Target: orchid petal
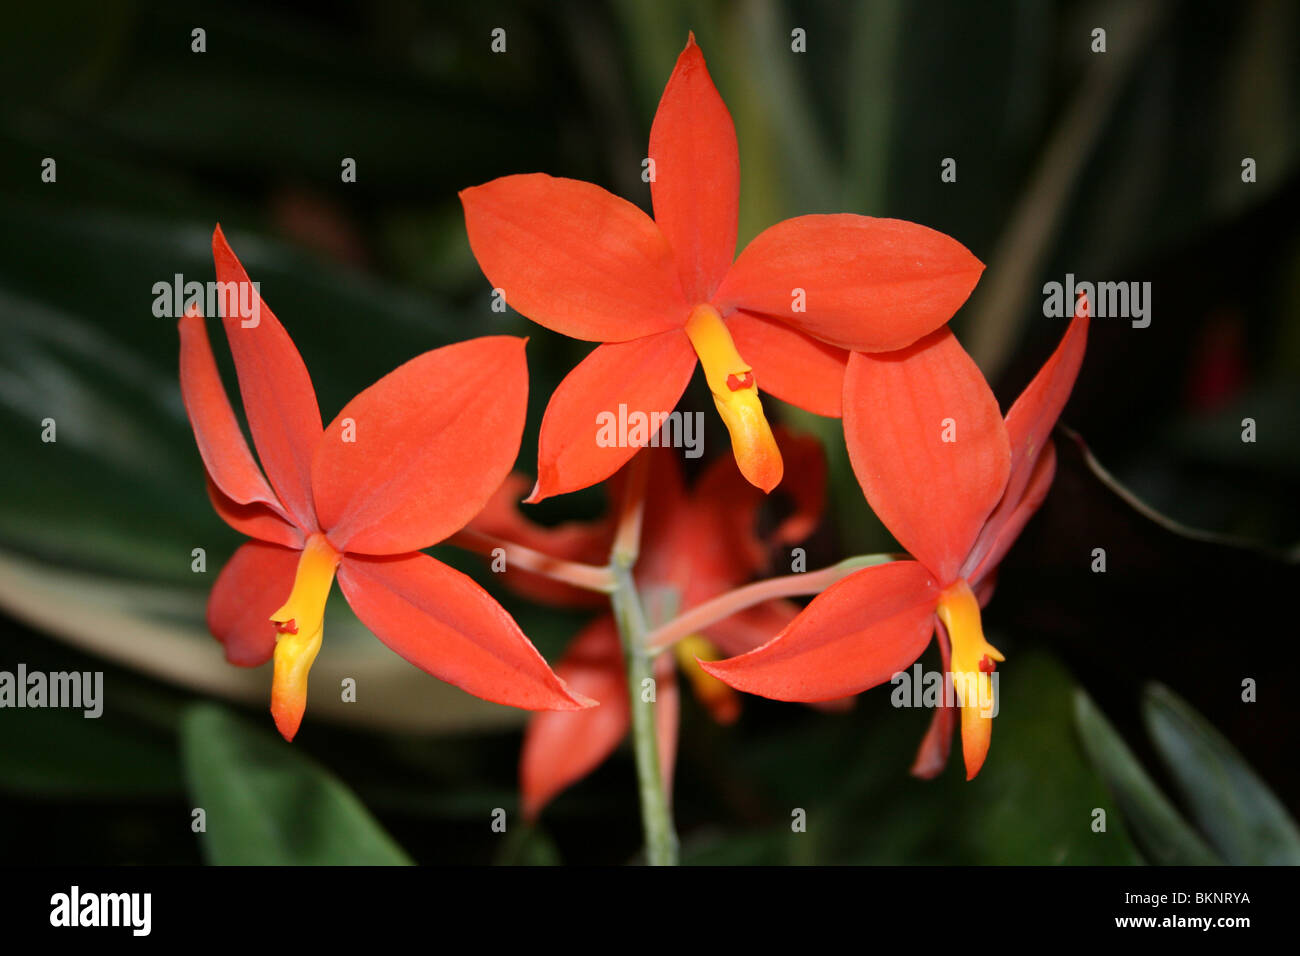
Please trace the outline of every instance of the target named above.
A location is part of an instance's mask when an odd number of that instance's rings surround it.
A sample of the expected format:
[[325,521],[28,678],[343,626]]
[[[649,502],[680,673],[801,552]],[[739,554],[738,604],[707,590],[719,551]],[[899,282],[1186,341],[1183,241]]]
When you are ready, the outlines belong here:
[[[629,342],[597,346],[556,388],[544,413],[539,441],[537,484],[528,502],[581,489],[605,480],[636,454],[639,448],[653,436],[647,425],[672,411],[686,388],[696,365],[696,356],[685,333],[677,329]],[[647,424],[642,435],[634,434],[638,420]],[[625,422],[627,434],[621,434]]]
[[460,192],[470,245],[478,263],[493,286],[504,291],[506,303],[536,323],[570,337],[593,341],[619,342],[654,334],[684,324],[688,311],[669,244],[657,225],[641,209],[593,184],[539,174],[507,176]]
[[701,662],[705,670],[738,690],[780,700],[813,702],[856,694],[885,681],[919,657],[933,632],[934,612],[939,592],[930,571],[916,561],[900,561],[866,568],[839,581],[821,594],[778,636],[748,654],[715,663]]
[[869,504],[900,544],[946,585],[954,579],[986,519],[1003,494],[1011,464],[1008,437],[994,397],[978,368],[946,328],[899,352],[872,355],[852,354],[845,381],[844,429],[850,461]]
[[[942,697],[920,746],[910,770],[911,774],[922,779],[933,779],[943,770],[949,757],[957,708],[948,706]],[[940,651],[943,673],[947,674],[951,669],[949,640],[944,623],[935,619],[935,635]]]
[[649,157],[656,169],[651,188],[656,221],[672,248],[687,303],[707,302],[734,259],[737,235],[740,173],[737,142],[733,121],[709,74],[704,58],[692,34],[678,59],[661,98],[650,132]]
[[961,711],[961,731],[964,760],[968,781],[976,776],[985,762],[991,741],[993,719],[997,711],[997,685],[993,677],[997,663],[1005,660],[1005,656],[984,637],[978,600],[967,582],[961,580],[942,591],[936,612],[948,635],[951,653],[949,676]]
[[627,734],[630,721],[625,671],[618,633],[612,616],[601,616],[576,635],[554,670],[572,692],[600,702],[599,707],[576,711],[539,712],[530,719],[525,732],[520,764],[521,804],[526,817],[533,820],[554,797],[603,763]]
[[1010,442],[1012,465],[1005,496],[1006,504],[1014,508],[1030,482],[1038,456],[1048,443],[1048,438],[1071,393],[1083,360],[1089,323],[1087,299],[1081,297],[1075,315],[1055,351],[1008,411],[1005,422]]
[[965,565],[967,572],[979,565],[981,571],[970,577],[973,582],[1001,559],[1046,495],[1054,472],[1054,462],[1043,468],[1043,460],[1054,454],[1049,436],[1071,392],[1083,359],[1089,320],[1087,300],[1081,296],[1075,315],[1057,348],[1007,413],[1005,421],[1011,449],[1011,468],[1005,492],[988,519]]
[[781,319],[813,337],[845,349],[874,352],[903,348],[947,322],[970,295],[984,267],[965,247],[947,235],[911,222],[846,214],[804,216],[785,220],[760,233],[741,253],[714,296],[714,304],[726,315],[738,308]]
[[[686,488],[681,461],[681,450],[662,446],[640,452],[648,459],[639,557],[635,569],[636,577],[643,585],[643,591],[670,589],[673,593],[673,607],[652,609],[649,605],[657,598],[653,593],[643,594],[648,613],[662,613],[669,617],[682,610],[686,583],[691,575],[690,566],[699,566],[694,548],[695,512]],[[625,480],[630,469],[629,465],[613,476],[608,486],[610,502],[621,502],[626,492]],[[753,486],[744,481],[730,461],[727,465],[739,483],[752,490]]]
[[726,320],[739,352],[751,364],[761,391],[811,413],[834,418],[841,416],[843,383],[848,357],[848,351],[825,343],[779,321],[744,312],[736,312]]
[[689,510],[679,512],[679,552],[690,557],[690,565],[682,574],[692,603],[710,598],[765,568],[772,546],[801,540],[809,535],[820,519],[825,502],[826,461],[821,444],[814,438],[779,428],[775,430],[788,475],[777,491],[792,503],[792,510],[770,534],[760,535],[758,527],[759,510],[768,498],[741,476],[724,455],[714,459],[692,488]]
[[226,300],[223,322],[236,367],[245,415],[262,465],[279,499],[298,526],[310,532],[318,528],[312,503],[311,460],[321,435],[321,420],[315,392],[303,360],[285,329],[250,282],[249,277],[217,225],[212,242],[217,279],[233,296],[251,303],[253,315],[243,315]]
[[325,432],[313,462],[313,485],[318,515],[336,549],[365,554],[400,554],[431,546],[464,526],[478,513],[505,479],[518,454],[527,407],[527,372],[523,339],[504,335],[474,339],[426,352],[389,373],[349,402]]
[[986,603],[988,597],[982,594],[981,586],[1011,548],[1029,520],[1041,505],[1051,487],[1056,465],[1055,445],[1049,440],[1037,458],[1031,479],[1014,508],[1004,515],[994,513],[996,520],[990,519],[962,570],[979,597],[981,606]]
[[738,612],[711,625],[705,630],[705,636],[729,657],[735,657],[749,652],[771,641],[795,620],[804,609],[790,601],[779,599],[765,602]]
[[180,384],[182,397],[201,457],[211,481],[225,498],[237,505],[260,503],[283,517],[284,511],[248,447],[220,377],[210,343],[204,318],[192,308],[178,322],[180,341]]
[[302,531],[285,519],[279,511],[262,502],[241,504],[226,496],[209,476],[206,483],[209,498],[216,512],[228,526],[246,536],[266,542],[292,548],[301,548],[305,539]]
[[507,612],[472,579],[423,553],[377,559],[346,554],[337,570],[340,587],[359,619],[383,642],[403,658],[436,677],[486,700],[531,710],[575,710],[595,705],[593,701],[571,692],[553,672]]
[[248,667],[260,666],[272,657],[276,643],[276,627],[269,619],[292,589],[301,551],[259,541],[250,541],[241,545],[220,572],[209,596],[207,608],[207,623],[210,631],[224,646],[226,659],[232,664]]

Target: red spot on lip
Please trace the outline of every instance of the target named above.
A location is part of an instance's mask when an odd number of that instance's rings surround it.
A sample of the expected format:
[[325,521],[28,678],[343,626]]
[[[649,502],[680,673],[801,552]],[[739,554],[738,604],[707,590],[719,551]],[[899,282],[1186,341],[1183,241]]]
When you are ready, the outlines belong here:
[[986,654],[981,659],[979,663],[979,668],[982,673],[992,673],[996,671],[996,663]]
[[298,634],[298,629],[296,623],[296,619],[291,619],[285,622],[276,622],[276,629],[279,633]]
[[726,383],[729,389],[734,392],[743,389],[753,387],[754,383],[753,373],[751,369],[739,375],[729,373]]

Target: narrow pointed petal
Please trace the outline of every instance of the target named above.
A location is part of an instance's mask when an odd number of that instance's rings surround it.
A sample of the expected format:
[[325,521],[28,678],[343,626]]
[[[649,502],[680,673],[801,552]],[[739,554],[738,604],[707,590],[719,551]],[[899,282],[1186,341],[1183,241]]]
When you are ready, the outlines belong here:
[[933,614],[939,591],[930,573],[916,561],[901,561],[867,568],[840,581],[817,597],[789,627],[768,643],[745,655],[716,663],[701,662],[704,669],[738,690],[776,699],[807,702],[828,700],[855,694],[882,683],[918,658],[933,633]]
[[520,764],[521,804],[526,817],[533,820],[554,797],[603,763],[626,735],[630,723],[624,665],[614,618],[606,615],[595,620],[575,637],[554,669],[558,677],[566,683],[572,692],[600,702],[598,707],[577,711],[551,711],[538,713],[530,719],[525,732]]
[[338,572],[340,587],[359,619],[383,642],[403,658],[436,677],[486,700],[530,710],[578,710],[596,703],[570,691],[552,671],[507,612],[473,580],[423,553],[408,555],[379,559],[346,554]]
[[1081,295],[1076,313],[1057,348],[1010,409],[1005,420],[1011,451],[1011,467],[1005,493],[990,515],[962,569],[962,575],[976,584],[1000,561],[1047,494],[1055,469],[1055,455],[1050,435],[1072,390],[1083,359],[1089,320],[1089,304]]
[[470,245],[481,268],[493,286],[504,291],[507,304],[536,323],[570,337],[592,341],[619,342],[651,335],[683,324],[687,310],[669,242],[655,223],[634,205],[593,184],[539,174],[507,176],[460,192]]
[[1011,407],[1006,416],[1007,429],[1012,438],[1012,455],[1016,473],[1008,485],[1008,492],[1013,499],[1028,483],[1034,460],[1044,446],[1072,391],[1082,363],[1090,320],[1087,298],[1080,296],[1075,315],[1054,352]]
[[1018,505],[1021,497],[1030,483],[1038,457],[1049,443],[1049,437],[1071,393],[1083,360],[1089,322],[1087,301],[1081,297],[1078,310],[1056,350],[1011,407],[1005,419],[1012,455],[1012,467],[1003,502],[1008,512]]
[[987,602],[987,597],[981,593],[981,586],[1000,563],[1049,492],[1055,472],[1056,458],[1054,445],[1049,438],[1045,447],[1037,457],[1029,485],[1024,490],[1016,506],[1003,515],[1001,505],[987,524],[971,553],[971,557],[963,565],[961,574],[969,580],[979,596],[981,607]]
[[846,442],[852,467],[873,510],[908,552],[930,569],[943,585],[952,582],[987,518],[1004,491],[1011,463],[1008,439],[996,401],[978,368],[946,328],[902,351],[878,355],[852,354],[846,374],[844,420]]
[[[949,756],[956,714],[956,709],[945,705],[945,701],[941,699],[910,769],[911,774],[922,779],[932,779],[943,771]],[[945,674],[951,670],[949,638],[943,622],[936,620],[935,636],[940,650],[942,669]]]
[[217,514],[233,529],[249,537],[291,548],[301,548],[305,538],[301,530],[287,521],[279,511],[261,502],[241,504],[229,498],[217,487],[209,476],[206,483],[209,498]]
[[778,318],[823,341],[845,349],[871,352],[901,349],[946,323],[970,295],[984,267],[963,245],[942,233],[910,222],[845,214],[803,216],[786,220],[765,230],[743,250],[712,299],[725,316],[737,308]]
[[311,494],[311,459],[321,434],[321,420],[315,393],[307,370],[295,345],[270,308],[263,302],[218,225],[213,236],[213,252],[218,282],[240,299],[251,304],[249,315],[227,303],[222,319],[236,367],[243,406],[253,441],[270,483],[295,524],[311,532],[317,529]]
[[656,221],[673,249],[683,291],[688,302],[707,302],[734,259],[737,234],[740,174],[737,143],[733,121],[710,76],[702,54],[692,35],[677,61],[658,106],[649,137],[649,158],[655,163],[655,178],[650,182]]
[[313,461],[313,487],[319,520],[337,549],[366,554],[401,554],[431,546],[466,525],[504,481],[517,456],[527,408],[527,371],[523,338],[496,336],[474,339],[426,352],[392,371],[348,403],[325,432]]
[[298,550],[258,541],[250,541],[241,545],[221,571],[210,593],[207,608],[207,625],[214,637],[223,644],[226,658],[231,664],[248,667],[260,666],[272,657],[276,642],[276,628],[269,617],[291,591],[300,554]]
[[607,479],[653,437],[647,423],[672,411],[688,385],[697,360],[685,332],[675,329],[636,341],[598,346],[563,380],[552,395],[543,418],[539,440],[537,484],[528,502],[578,490]]
[[782,322],[743,312],[737,312],[726,319],[738,350],[751,364],[762,391],[808,412],[834,418],[841,416],[843,383],[848,357],[848,351],[820,341]]
[[282,516],[284,511],[257,464],[241,430],[219,374],[202,314],[191,308],[178,322],[180,341],[180,367],[179,374],[182,397],[204,465],[211,480],[224,497],[237,505],[260,503]]

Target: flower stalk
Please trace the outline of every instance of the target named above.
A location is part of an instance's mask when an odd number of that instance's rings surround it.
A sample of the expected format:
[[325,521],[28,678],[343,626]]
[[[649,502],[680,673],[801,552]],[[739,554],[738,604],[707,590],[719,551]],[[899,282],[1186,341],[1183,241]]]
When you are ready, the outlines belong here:
[[614,576],[609,568],[558,558],[500,537],[467,527],[450,537],[447,542],[472,552],[491,557],[497,549],[501,550],[508,566],[545,576],[553,580],[586,590],[607,594],[611,594],[615,588]]
[[698,632],[738,612],[774,599],[818,594],[845,577],[861,569],[901,559],[904,555],[884,553],[853,557],[822,569],[767,579],[733,590],[696,606],[687,612],[660,626],[646,636],[646,647],[651,656],[661,652],[687,636]]
[[655,694],[645,694],[645,689],[654,686],[653,659],[645,644],[648,631],[645,613],[632,571],[639,554],[641,524],[644,504],[648,457],[640,455],[631,463],[626,494],[610,559],[614,585],[611,601],[624,656],[631,721],[631,736],[637,775],[647,863],[655,866],[676,865],[678,861],[678,842],[668,796],[663,785],[655,711]]

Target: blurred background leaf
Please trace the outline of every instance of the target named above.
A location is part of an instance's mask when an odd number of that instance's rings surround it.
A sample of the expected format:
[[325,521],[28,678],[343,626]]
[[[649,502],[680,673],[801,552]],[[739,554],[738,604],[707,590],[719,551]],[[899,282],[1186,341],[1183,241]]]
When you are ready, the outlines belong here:
[[1192,827],[1160,790],[1119,735],[1082,690],[1076,694],[1075,716],[1085,748],[1111,788],[1147,857],[1153,863],[1179,865],[1231,864],[1238,865],[1300,865],[1300,832],[1279,801],[1237,751],[1209,723],[1169,689],[1153,683],[1143,691],[1144,720],[1156,750],[1200,833]]
[[327,771],[297,749],[263,729],[254,728],[219,707],[199,703],[182,716],[181,737],[190,794],[196,809],[204,810],[204,829],[197,836],[208,862],[219,865],[403,865],[411,860],[366,810],[358,798]]
[[1199,827],[1228,863],[1239,865],[1300,865],[1300,832],[1276,797],[1227,740],[1168,688],[1155,684],[1148,686],[1143,702],[1144,721],[1166,768]]
[[1161,865],[1213,865],[1222,863],[1161,792],[1112,726],[1083,692],[1079,690],[1075,697],[1075,717],[1085,749],[1110,788],[1150,862]]

